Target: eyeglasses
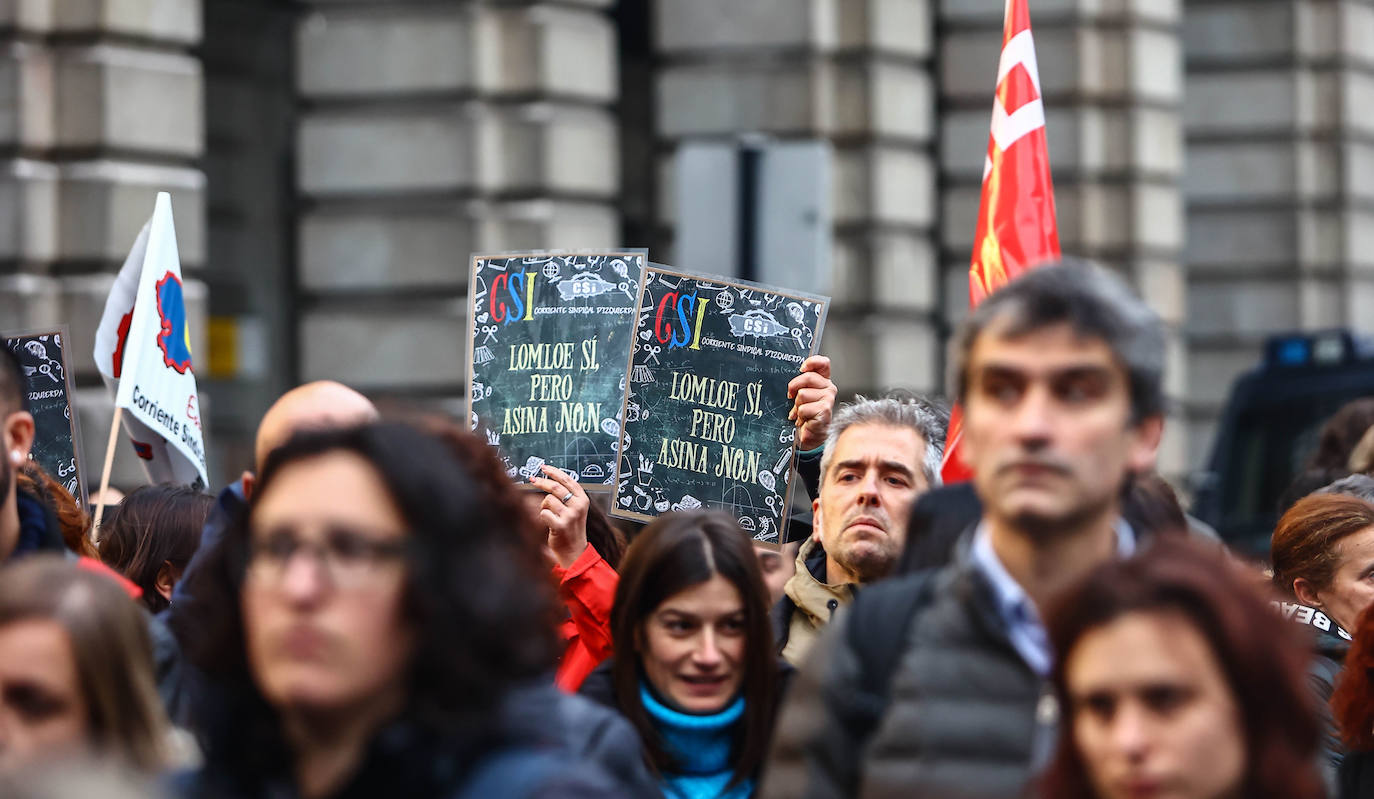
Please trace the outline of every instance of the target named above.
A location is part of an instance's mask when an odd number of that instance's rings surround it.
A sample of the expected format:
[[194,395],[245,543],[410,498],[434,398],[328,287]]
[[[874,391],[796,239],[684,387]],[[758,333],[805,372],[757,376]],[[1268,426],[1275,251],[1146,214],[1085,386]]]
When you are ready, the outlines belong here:
[[406,557],[409,549],[404,539],[378,540],[378,536],[344,528],[326,528],[323,540],[306,542],[285,530],[251,538],[246,579],[261,585],[280,585],[293,559],[303,552],[309,555],[334,587],[348,589],[367,585],[381,572],[383,566]]

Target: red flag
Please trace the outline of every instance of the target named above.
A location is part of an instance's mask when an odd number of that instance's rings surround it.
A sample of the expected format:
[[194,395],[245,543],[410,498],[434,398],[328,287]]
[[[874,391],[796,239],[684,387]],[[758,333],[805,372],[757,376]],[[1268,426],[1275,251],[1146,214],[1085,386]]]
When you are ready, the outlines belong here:
[[[970,270],[970,300],[972,308],[997,289],[1024,272],[1060,255],[1045,127],[1045,116],[1027,0],[1007,0],[1004,19],[1004,37],[998,72],[977,228]],[[963,417],[957,404],[951,415],[941,476],[946,484],[971,479],[972,473],[958,455]]]

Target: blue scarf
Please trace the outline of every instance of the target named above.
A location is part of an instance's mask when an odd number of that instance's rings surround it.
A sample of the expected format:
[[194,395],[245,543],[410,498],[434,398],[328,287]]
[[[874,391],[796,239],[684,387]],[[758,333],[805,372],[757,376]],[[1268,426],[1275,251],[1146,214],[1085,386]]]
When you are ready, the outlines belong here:
[[662,785],[665,795],[674,799],[748,799],[754,792],[754,780],[746,779],[725,793],[725,787],[733,777],[732,759],[734,725],[742,718],[745,704],[742,696],[718,713],[707,715],[686,714],[668,707],[656,699],[646,685],[641,682],[640,694],[642,702],[669,753],[678,765],[679,772],[664,775]]

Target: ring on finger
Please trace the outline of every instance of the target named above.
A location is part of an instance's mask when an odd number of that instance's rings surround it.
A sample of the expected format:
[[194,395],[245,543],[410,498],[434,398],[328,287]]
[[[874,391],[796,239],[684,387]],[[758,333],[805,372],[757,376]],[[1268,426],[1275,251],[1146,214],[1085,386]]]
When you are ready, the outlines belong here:
[[562,497],[560,501],[565,504],[567,503],[574,497],[574,493],[570,490],[567,494]]

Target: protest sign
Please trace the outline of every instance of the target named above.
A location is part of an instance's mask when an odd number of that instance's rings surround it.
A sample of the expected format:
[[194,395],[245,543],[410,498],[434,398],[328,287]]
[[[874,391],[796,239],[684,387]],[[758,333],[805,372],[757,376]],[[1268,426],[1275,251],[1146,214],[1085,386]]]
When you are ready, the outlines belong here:
[[816,352],[828,306],[828,298],[713,277],[687,274],[651,264],[646,270],[637,308],[635,337],[630,358],[612,514],[645,522],[664,512],[710,507],[732,512],[743,529],[758,542],[777,545],[790,506],[795,429],[786,387],[807,356]]
[[29,457],[66,488],[85,507],[87,490],[81,463],[79,428],[72,406],[72,384],[65,348],[68,338],[65,326],[27,331],[16,331],[3,334],[4,344],[17,358],[24,374],[25,383],[24,390],[29,412],[34,418],[34,438]]
[[628,354],[638,289],[646,259],[643,250],[587,253],[534,253],[473,256],[470,275],[467,414],[476,433],[498,449],[512,478],[525,483],[546,463],[563,470],[586,487],[607,490],[612,482]]

